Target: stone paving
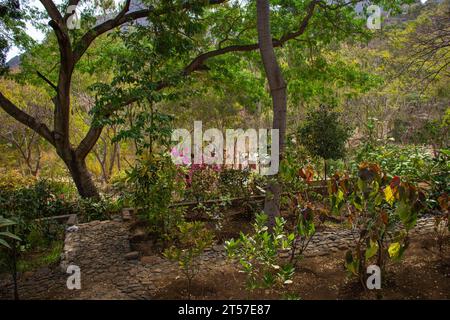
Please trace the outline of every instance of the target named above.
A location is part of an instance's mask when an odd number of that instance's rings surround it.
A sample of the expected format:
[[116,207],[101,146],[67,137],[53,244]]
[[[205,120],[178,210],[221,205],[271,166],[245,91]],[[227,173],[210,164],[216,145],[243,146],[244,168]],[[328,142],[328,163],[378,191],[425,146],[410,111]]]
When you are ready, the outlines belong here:
[[[159,289],[167,285],[167,279],[174,279],[181,275],[176,264],[156,255],[142,257],[138,257],[138,253],[130,252],[129,232],[130,226],[128,222],[113,221],[96,221],[76,226],[72,232],[67,232],[60,268],[44,268],[32,273],[26,273],[20,276],[19,291],[22,299],[44,299],[48,298],[69,299],[149,299],[155,295]],[[350,230],[339,229],[318,232],[311,242],[305,254],[306,256],[327,255],[333,252],[346,249],[353,243],[353,236]],[[221,270],[228,262],[222,245],[215,245],[201,256],[202,269],[206,271]],[[65,273],[69,264],[80,266],[82,290],[67,290],[66,281],[69,275]],[[420,219],[413,233],[420,234],[432,232],[434,220],[430,217]],[[0,277],[0,299],[7,299],[12,297],[12,283],[9,278]]]

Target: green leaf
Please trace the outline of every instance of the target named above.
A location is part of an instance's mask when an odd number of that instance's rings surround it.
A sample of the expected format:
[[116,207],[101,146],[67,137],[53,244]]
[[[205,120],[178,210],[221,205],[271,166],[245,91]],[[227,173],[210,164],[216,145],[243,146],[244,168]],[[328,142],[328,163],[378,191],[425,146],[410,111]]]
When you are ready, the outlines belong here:
[[365,254],[365,256],[366,260],[367,260],[374,256],[378,251],[378,246],[377,242],[370,240],[370,246],[366,249]]
[[14,239],[18,241],[21,241],[21,239],[17,236],[9,232],[0,232],[0,236],[3,236],[8,237]]
[[11,249],[11,248],[7,242],[5,240],[1,239],[0,240],[0,244],[3,245],[3,246],[8,248]]
[[413,228],[416,224],[417,219],[417,215],[412,208],[412,207],[407,204],[403,201],[401,201],[396,210],[396,213],[399,217],[407,230],[409,230]]

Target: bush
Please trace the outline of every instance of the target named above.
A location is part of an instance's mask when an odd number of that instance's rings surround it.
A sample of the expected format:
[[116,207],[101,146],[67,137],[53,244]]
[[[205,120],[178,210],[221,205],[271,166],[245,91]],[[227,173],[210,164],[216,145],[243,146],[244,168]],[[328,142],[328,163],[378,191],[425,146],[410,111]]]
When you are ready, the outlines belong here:
[[249,188],[251,173],[249,169],[242,170],[236,169],[228,169],[228,168],[221,171],[219,175],[219,189],[222,195],[227,195],[230,197],[244,197],[250,195],[250,190]]
[[285,261],[280,257],[281,252],[290,250],[292,246],[295,236],[294,234],[286,234],[284,229],[286,222],[283,218],[276,217],[273,232],[269,232],[267,224],[268,220],[268,216],[264,214],[257,214],[254,226],[254,234],[250,235],[240,234],[240,238],[236,240],[232,239],[225,243],[227,254],[230,259],[236,259],[239,263],[242,270],[247,276],[247,289],[252,290],[263,287],[266,288],[275,288],[292,283],[292,278],[295,270],[291,263]]
[[353,230],[358,232],[353,251],[349,250],[346,255],[345,262],[348,271],[357,276],[363,285],[365,284],[366,266],[373,260],[383,272],[387,258],[395,261],[400,260],[408,246],[408,239],[409,231],[415,226],[418,214],[425,204],[425,195],[410,183],[401,181],[400,177],[389,178],[383,173],[377,164],[364,163],[359,166],[358,180],[351,180],[346,176],[335,175],[328,185],[332,210],[339,215],[344,207]]
[[354,161],[352,165],[353,169],[352,171],[356,173],[358,172],[358,164],[364,161],[379,164],[381,168],[389,177],[398,176],[402,177],[414,182],[426,181],[429,177],[429,171],[432,164],[432,156],[424,147],[416,146],[400,146],[393,144],[386,144],[384,145],[374,146],[370,148],[364,147],[358,150]]
[[450,150],[446,149],[441,149],[443,150],[439,150],[437,157],[433,158],[433,159],[429,168],[428,173],[429,176],[427,180],[430,184],[430,188],[428,198],[428,204],[431,209],[439,209],[440,205],[438,199],[442,196],[446,195],[450,195],[450,184],[447,182],[450,181]]
[[296,217],[296,223],[292,233],[294,236],[294,240],[292,244],[290,256],[290,263],[294,263],[294,265],[303,257],[303,253],[305,252],[316,233],[315,216],[319,215],[319,223],[318,227],[320,227],[324,221],[321,215],[328,213],[324,209],[320,209],[310,202],[304,202],[300,195],[291,195],[287,197],[288,199],[288,209],[287,211],[290,216]]
[[130,200],[131,204],[137,209],[140,216],[148,220],[151,233],[161,240],[169,240],[172,233],[176,230],[177,226],[183,219],[183,212],[169,207],[173,199],[178,194],[182,193],[184,189],[184,182],[182,169],[174,165],[170,157],[163,155],[152,155],[147,158],[142,157],[137,161],[135,166],[128,174],[127,181],[130,186],[131,193],[127,196]]
[[218,190],[218,176],[219,169],[217,166],[201,165],[193,164],[188,168],[187,177],[187,190],[188,196],[194,199],[198,202],[206,201],[217,197],[218,195],[217,188]]
[[36,178],[35,178],[31,176],[25,176],[16,170],[7,170],[3,171],[4,170],[0,171],[0,190],[13,190],[24,187],[30,186],[36,183]]
[[79,219],[84,222],[88,222],[96,220],[108,220],[111,213],[119,210],[115,203],[108,198],[94,199],[89,198],[85,199],[81,198],[74,204],[74,211],[79,215]]
[[198,273],[200,269],[200,265],[198,259],[207,247],[211,246],[213,239],[213,233],[205,228],[204,224],[200,222],[184,222],[178,225],[177,240],[176,244],[165,250],[164,256],[170,260],[178,262],[179,267],[187,279],[187,285],[188,299],[190,296],[190,291],[192,280]]
[[52,182],[45,180],[39,180],[38,182],[30,186],[0,189],[0,210],[8,216],[19,216],[28,220],[67,214],[72,212],[72,204],[66,197],[62,190],[61,184]]

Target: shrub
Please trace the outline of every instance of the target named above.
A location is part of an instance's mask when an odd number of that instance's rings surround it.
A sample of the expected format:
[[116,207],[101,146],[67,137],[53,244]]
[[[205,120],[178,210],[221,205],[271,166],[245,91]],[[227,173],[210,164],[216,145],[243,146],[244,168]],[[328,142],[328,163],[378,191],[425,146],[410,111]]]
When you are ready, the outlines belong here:
[[36,183],[36,178],[31,176],[25,176],[16,170],[4,170],[0,171],[0,190],[13,190],[24,187],[30,186]]
[[231,205],[231,201],[228,196],[224,196],[219,199],[219,202],[215,202],[210,204],[205,205],[205,204],[200,202],[195,206],[194,210],[199,211],[205,213],[207,217],[213,221],[215,226],[216,230],[221,230],[223,226],[224,212],[227,207]]
[[240,238],[236,240],[232,239],[225,243],[227,254],[230,259],[237,259],[243,272],[247,275],[246,289],[252,290],[263,287],[268,288],[275,288],[292,283],[292,279],[295,270],[292,264],[283,259],[280,254],[291,249],[295,236],[294,234],[286,234],[284,229],[286,222],[282,217],[276,217],[274,229],[270,233],[267,224],[268,220],[268,216],[264,214],[258,214],[254,225],[254,234],[250,235],[240,234]]
[[411,184],[406,182],[402,182],[398,176],[390,180],[376,164],[364,163],[360,165],[358,179],[354,182],[346,176],[335,175],[328,185],[331,201],[331,208],[336,213],[346,212],[348,220],[353,230],[357,231],[358,235],[355,239],[355,249],[346,253],[345,263],[348,271],[359,278],[363,286],[365,285],[366,266],[374,260],[383,272],[387,259],[400,260],[408,246],[408,232],[415,226],[418,213],[424,205],[425,198],[423,193]]
[[219,168],[215,166],[193,164],[188,168],[187,177],[188,195],[193,198],[198,202],[206,201],[214,198],[218,196],[217,190],[218,188],[218,176]]
[[252,171],[248,168],[242,169],[244,170],[230,168],[226,168],[220,172],[219,179],[219,187],[222,197],[236,198],[240,198],[240,207],[244,209],[244,214],[251,215],[257,210],[257,208],[252,196],[256,194],[260,194],[262,189],[264,192],[265,182],[266,184],[265,177],[261,176],[257,173]]
[[164,256],[170,260],[176,261],[187,280],[187,286],[188,298],[190,298],[191,292],[191,284],[193,279],[198,273],[200,269],[200,265],[198,259],[207,247],[211,246],[213,239],[213,233],[205,228],[204,224],[200,222],[184,222],[178,225],[177,243],[164,251]]
[[177,226],[183,219],[183,215],[181,211],[169,207],[176,194],[183,192],[184,184],[181,168],[174,165],[170,157],[156,154],[148,157],[141,157],[136,164],[128,174],[127,181],[130,184],[131,194],[127,195],[138,212],[143,217],[149,221],[150,233],[156,235],[158,239],[167,240],[171,237],[171,233],[175,230]]
[[219,177],[219,189],[222,195],[227,195],[231,197],[242,197],[249,196],[250,192],[249,186],[251,173],[249,169],[242,170],[230,168],[226,168],[220,172]]
[[368,149],[364,147],[358,150],[353,165],[353,172],[358,173],[358,164],[363,161],[379,164],[382,170],[390,177],[397,176],[408,179],[408,180],[418,182],[427,180],[429,176],[430,165],[432,164],[432,159],[431,155],[424,147],[416,146],[400,146],[392,144],[374,146]]
[[71,213],[72,209],[72,204],[61,190],[60,185],[47,180],[40,180],[30,186],[19,187],[7,189],[0,189],[0,209],[8,215],[14,215],[29,219],[34,219]]
[[[302,258],[303,254],[309,245],[316,233],[315,216],[318,214],[326,214],[326,210],[317,208],[313,203],[309,202],[304,203],[300,195],[290,195],[288,203],[288,215],[296,217],[296,223],[292,233],[294,236],[294,240],[291,247],[290,262],[296,264],[297,261]],[[319,215],[319,226],[324,222],[323,218]]]
[[441,149],[443,150],[439,150],[438,154],[432,161],[429,167],[428,172],[429,178],[427,179],[430,184],[430,188],[427,201],[430,209],[436,209],[441,207],[438,198],[444,195],[450,195],[450,185],[448,182],[450,179],[450,150],[446,149]]
[[110,199],[106,198],[95,199],[89,198],[80,198],[75,204],[74,210],[79,216],[79,220],[84,222],[88,222],[96,220],[106,220],[110,218],[110,214],[114,211],[117,211],[118,209],[115,205]]

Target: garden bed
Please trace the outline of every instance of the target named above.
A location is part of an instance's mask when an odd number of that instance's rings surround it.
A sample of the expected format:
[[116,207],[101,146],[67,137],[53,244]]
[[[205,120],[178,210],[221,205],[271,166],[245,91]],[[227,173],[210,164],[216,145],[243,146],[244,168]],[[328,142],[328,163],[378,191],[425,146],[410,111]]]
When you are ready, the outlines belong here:
[[[382,283],[382,290],[364,291],[359,283],[347,275],[343,263],[344,252],[340,251],[322,256],[307,257],[303,259],[291,285],[286,293],[275,292],[267,290],[257,290],[249,294],[243,285],[246,276],[230,267],[211,273],[199,275],[192,288],[192,299],[263,299],[298,298],[307,300],[338,299],[450,299],[450,257],[448,253],[442,260],[437,253],[435,242],[431,235],[415,237],[411,244],[410,250],[404,260],[388,267],[388,274]],[[186,285],[183,279],[174,280],[168,279],[168,285],[152,298],[161,299],[186,299],[185,289]]]
[[[266,290],[247,291],[245,287],[245,276],[237,270],[236,266],[227,260],[220,246],[216,246],[202,255],[202,265],[200,274],[193,281],[191,291],[191,299],[276,299],[284,298],[319,299],[450,299],[450,251],[440,258],[433,233],[427,232],[413,234],[408,252],[401,262],[388,265],[388,275],[383,279],[382,290],[364,291],[356,280],[348,276],[343,264],[344,250],[339,249],[324,251],[304,258],[300,263],[293,282],[285,292]],[[82,246],[74,245],[73,250],[73,262],[81,263],[82,276],[82,290],[69,290],[64,286],[68,275],[58,266],[52,266],[19,275],[19,291],[21,299],[183,299],[187,297],[185,280],[179,272],[177,265],[156,254],[140,256],[138,260],[125,260],[124,255],[128,250],[124,241],[127,230],[124,223],[107,221],[89,223],[80,225],[79,235]],[[0,299],[12,299],[12,287],[9,278],[1,277]],[[117,250],[118,246],[124,250]]]

